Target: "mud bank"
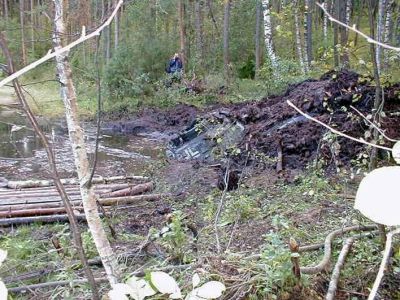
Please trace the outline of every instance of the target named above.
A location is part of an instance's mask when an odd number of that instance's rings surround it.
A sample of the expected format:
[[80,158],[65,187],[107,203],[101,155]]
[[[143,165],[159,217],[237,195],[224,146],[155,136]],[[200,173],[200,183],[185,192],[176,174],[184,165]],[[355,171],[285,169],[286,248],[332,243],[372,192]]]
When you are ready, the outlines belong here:
[[[183,128],[193,126],[194,121],[201,119],[211,120],[218,123],[239,122],[244,125],[244,137],[237,145],[241,154],[234,157],[235,161],[241,164],[245,160],[259,164],[259,155],[274,159],[278,158],[278,152],[282,152],[284,169],[299,169],[303,168],[317,157],[325,162],[327,166],[339,167],[349,163],[350,159],[354,159],[365,149],[364,145],[332,134],[325,128],[303,117],[287,104],[288,99],[303,111],[340,131],[357,138],[363,138],[372,142],[370,127],[366,120],[353,110],[351,105],[366,116],[372,114],[375,95],[375,87],[371,78],[367,78],[348,70],[337,72],[332,71],[325,74],[318,80],[310,79],[289,87],[284,95],[267,97],[259,101],[253,101],[221,107],[213,107],[202,111],[187,105],[180,105],[171,110],[163,111],[148,108],[132,118],[132,120],[106,123],[105,130],[125,134],[131,134],[157,131],[162,132],[165,140],[176,138]],[[384,101],[383,112],[380,119],[381,127],[390,138],[400,139],[400,83],[384,87]],[[391,146],[390,141],[385,141],[386,145]],[[272,166],[266,162],[265,167]]]

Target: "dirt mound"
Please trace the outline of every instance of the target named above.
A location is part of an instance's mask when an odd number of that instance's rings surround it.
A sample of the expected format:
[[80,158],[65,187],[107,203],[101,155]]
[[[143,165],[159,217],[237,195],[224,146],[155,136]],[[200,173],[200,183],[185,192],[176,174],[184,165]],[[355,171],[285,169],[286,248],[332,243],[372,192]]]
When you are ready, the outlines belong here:
[[[323,75],[319,80],[311,79],[290,86],[283,95],[266,97],[262,100],[230,105],[225,107],[215,106],[202,111],[193,106],[181,104],[171,110],[147,109],[132,117],[131,121],[122,121],[106,124],[105,131],[109,130],[114,133],[133,134],[157,131],[163,133],[164,138],[175,140],[179,139],[183,144],[178,145],[185,151],[197,152],[195,144],[192,148],[183,145],[192,141],[186,137],[189,129],[194,129],[196,120],[206,120],[218,132],[218,123],[223,128],[229,128],[229,123],[244,126],[244,139],[237,145],[241,150],[241,154],[236,156],[236,162],[241,163],[249,160],[248,151],[252,154],[249,159],[258,164],[260,156],[270,162],[278,157],[278,152],[282,152],[284,169],[300,169],[304,167],[317,157],[326,161],[327,165],[337,167],[347,163],[365,149],[363,145],[332,134],[325,128],[300,115],[286,103],[288,99],[305,112],[323,122],[351,136],[371,140],[368,123],[350,107],[354,107],[366,116],[372,113],[375,95],[375,88],[372,78],[364,77],[347,69],[339,72],[331,71]],[[381,127],[390,138],[400,139],[400,84],[386,86],[384,90],[384,113],[381,118]],[[209,153],[215,150],[210,148],[219,146],[216,135],[205,134],[206,144],[210,149]],[[198,134],[194,134],[195,140],[199,140]],[[177,133],[186,128],[186,132]],[[270,166],[275,164],[265,163]],[[225,138],[221,136],[219,140]],[[210,143],[210,139],[215,141]]]
[[[286,103],[288,99],[303,111],[323,122],[351,136],[364,138],[365,134],[369,127],[365,120],[354,111],[350,106],[354,107],[366,115],[371,114],[375,95],[375,88],[370,78],[363,78],[351,71],[344,70],[339,72],[330,72],[325,74],[318,80],[308,80],[290,87],[284,95],[264,98],[260,101],[243,104],[231,108],[231,114],[233,118],[241,121],[246,126],[246,136],[240,146],[255,152],[259,152],[273,158],[278,156],[278,149],[282,149],[285,168],[294,169],[305,166],[318,155],[329,163],[335,161],[335,165],[339,166],[356,157],[365,146],[342,137],[335,137],[325,128],[301,116]],[[400,84],[384,88],[385,103],[383,109],[385,113],[381,120],[381,126],[390,138],[400,139]]]

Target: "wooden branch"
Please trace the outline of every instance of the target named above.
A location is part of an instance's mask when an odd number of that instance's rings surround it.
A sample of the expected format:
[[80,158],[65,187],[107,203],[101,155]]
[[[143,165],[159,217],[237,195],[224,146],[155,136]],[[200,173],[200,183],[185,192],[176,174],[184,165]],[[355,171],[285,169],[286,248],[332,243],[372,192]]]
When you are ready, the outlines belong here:
[[359,226],[353,226],[340,229],[334,231],[329,234],[328,235],[325,240],[324,251],[324,256],[320,263],[314,266],[304,267],[300,267],[301,273],[308,274],[316,274],[323,271],[326,271],[330,263],[332,252],[332,242],[335,237],[339,236],[352,231],[369,231],[377,229],[377,225],[373,225]]
[[337,262],[334,268],[331,279],[326,297],[326,300],[334,300],[339,280],[340,274],[340,272],[343,266],[348,253],[350,251],[351,247],[354,242],[354,238],[348,238],[345,242],[343,247],[341,251]]
[[[88,283],[88,280],[84,279],[79,279],[81,280],[67,280],[63,281],[49,282],[37,284],[27,285],[19,287],[13,288],[8,288],[9,293],[20,293],[34,290],[42,288],[54,288],[54,287],[70,285],[72,287],[74,286]],[[97,283],[103,283],[107,282],[107,278],[96,278],[95,281]]]
[[364,140],[355,138],[337,130],[318,120],[305,113],[302,111],[297,107],[289,100],[287,100],[287,104],[293,108],[302,115],[307,118],[323,126],[328,129],[332,132],[341,136],[357,142],[360,143],[377,148],[389,151],[392,151],[392,149],[387,147],[376,144],[370,143]]
[[381,282],[384,275],[384,272],[387,267],[387,266],[392,249],[392,239],[394,235],[399,234],[400,234],[400,228],[397,229],[388,233],[387,236],[384,254],[381,263],[379,270],[372,289],[370,294],[368,298],[368,300],[374,300],[376,296]]
[[281,138],[278,142],[277,155],[277,163],[276,170],[278,173],[282,171],[283,169],[283,152],[282,145],[282,141]]
[[38,60],[28,65],[23,68],[0,81],[0,88],[16,79],[20,76],[42,64],[47,61],[53,58],[66,52],[80,44],[94,37],[99,35],[106,27],[110,25],[118,11],[123,3],[123,0],[120,0],[117,4],[114,10],[108,19],[100,26],[94,31],[88,35],[82,34],[80,38],[64,47],[58,49],[54,51],[50,49],[47,54]]
[[[11,189],[29,188],[42,187],[49,187],[54,185],[53,180],[29,180],[27,181],[8,181],[7,187]],[[93,178],[92,183],[95,184],[105,184],[118,181],[122,181],[141,180],[147,180],[150,178],[143,176],[117,176],[111,177],[106,178],[100,177]],[[61,179],[62,185],[79,185],[79,180],[76,178],[72,178],[68,179]]]

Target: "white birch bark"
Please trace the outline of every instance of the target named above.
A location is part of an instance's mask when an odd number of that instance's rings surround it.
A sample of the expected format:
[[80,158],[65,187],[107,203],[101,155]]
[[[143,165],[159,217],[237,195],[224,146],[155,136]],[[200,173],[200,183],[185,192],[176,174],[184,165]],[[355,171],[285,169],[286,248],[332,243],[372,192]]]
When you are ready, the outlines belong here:
[[270,1],[268,0],[262,0],[263,9],[264,23],[264,33],[265,43],[267,55],[270,59],[272,67],[275,69],[277,68],[277,59],[273,46],[272,31],[272,27],[270,11]]
[[[99,216],[94,191],[88,182],[90,177],[89,162],[84,141],[83,129],[80,127],[77,108],[77,100],[74,85],[72,81],[72,73],[68,59],[68,53],[63,53],[56,56],[57,70],[61,87],[61,94],[64,104],[66,112],[66,117],[71,145],[80,186],[80,190],[88,226],[101,259],[109,281],[112,286],[118,282],[118,266],[117,261],[106,235]],[[62,47],[62,37],[65,31],[63,17],[63,0],[53,0],[55,5],[55,30],[53,36],[53,42],[56,50]]]
[[[345,19],[346,24],[350,26],[351,15],[352,9],[352,0],[347,0],[346,3],[346,21]],[[346,32],[348,35],[349,30],[350,29],[346,28]]]
[[[391,33],[391,26],[393,11],[394,0],[390,0],[388,3],[388,7],[386,12],[386,16],[384,30],[384,41],[385,45],[390,43]],[[383,50],[384,62],[384,66],[385,72],[388,68],[389,64],[389,53],[391,52],[386,49]]]
[[311,24],[309,16],[310,12],[310,8],[309,4],[310,4],[309,0],[305,0],[305,4],[304,21],[304,53],[305,71],[308,72],[309,70],[310,65],[311,61],[310,54],[310,48],[309,50],[310,44],[309,39],[310,39],[309,35],[310,31],[309,26],[311,26]]
[[[324,42],[327,43],[328,31],[328,18],[327,14],[324,14],[323,25],[323,30]],[[327,5],[326,0],[322,3],[324,9],[327,9]]]
[[[387,0],[379,0],[378,23],[377,21],[377,36],[376,38],[378,42],[383,42],[383,33],[384,21],[385,7],[386,9]],[[378,71],[380,75],[381,72],[381,65],[382,51],[382,47],[378,45],[376,47],[376,56]]]

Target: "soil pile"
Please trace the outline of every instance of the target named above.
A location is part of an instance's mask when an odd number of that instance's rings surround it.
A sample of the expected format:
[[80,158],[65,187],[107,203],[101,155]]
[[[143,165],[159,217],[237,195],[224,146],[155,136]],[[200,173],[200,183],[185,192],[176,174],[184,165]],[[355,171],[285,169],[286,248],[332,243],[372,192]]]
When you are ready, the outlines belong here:
[[[146,109],[128,121],[108,123],[105,130],[110,130],[114,133],[133,134],[150,133],[156,131],[160,133],[159,137],[168,140],[184,137],[186,133],[181,131],[185,128],[194,128],[196,120],[203,119],[226,126],[227,121],[233,124],[238,122],[244,126],[244,138],[237,146],[242,150],[240,155],[235,157],[239,164],[249,160],[259,165],[261,156],[266,162],[270,158],[274,159],[278,157],[278,152],[282,152],[283,160],[283,168],[288,169],[302,169],[317,157],[324,160],[328,166],[339,167],[348,163],[351,159],[355,159],[366,148],[362,144],[331,134],[329,130],[302,116],[287,104],[288,99],[304,112],[340,131],[354,137],[372,141],[372,136],[370,126],[366,120],[350,107],[353,106],[365,116],[372,116],[375,96],[375,87],[372,78],[364,77],[354,72],[347,70],[331,71],[325,74],[318,80],[310,79],[289,87],[284,95],[267,97],[262,100],[224,106],[219,105],[202,110],[186,105],[179,105],[172,110],[162,111],[155,109]],[[384,87],[384,99],[383,112],[380,118],[380,124],[386,135],[393,139],[400,139],[400,83]],[[271,166],[271,163],[260,164],[265,167]],[[386,145],[391,146],[390,141],[384,141]],[[208,144],[217,146],[217,141]],[[185,143],[190,143],[190,140],[183,139]],[[249,157],[247,149],[252,153]]]
[[[332,136],[329,130],[299,115],[299,114],[285,102],[289,100],[306,113],[338,130],[354,137],[371,140],[368,123],[350,107],[353,106],[366,116],[372,113],[375,96],[375,87],[371,78],[363,78],[359,74],[346,70],[338,72],[330,72],[325,74],[318,80],[308,80],[290,87],[284,95],[264,98],[260,101],[243,104],[232,108],[232,115],[246,125],[246,137],[242,144],[257,152],[261,152],[271,157],[277,157],[279,148],[282,148],[284,163],[284,167],[293,169],[303,167],[319,154],[327,163],[335,161],[336,167],[346,163],[351,159],[355,159],[364,146],[345,138]],[[390,138],[400,139],[400,83],[384,88],[384,112],[381,116],[381,127]],[[391,144],[387,140],[385,144]]]

